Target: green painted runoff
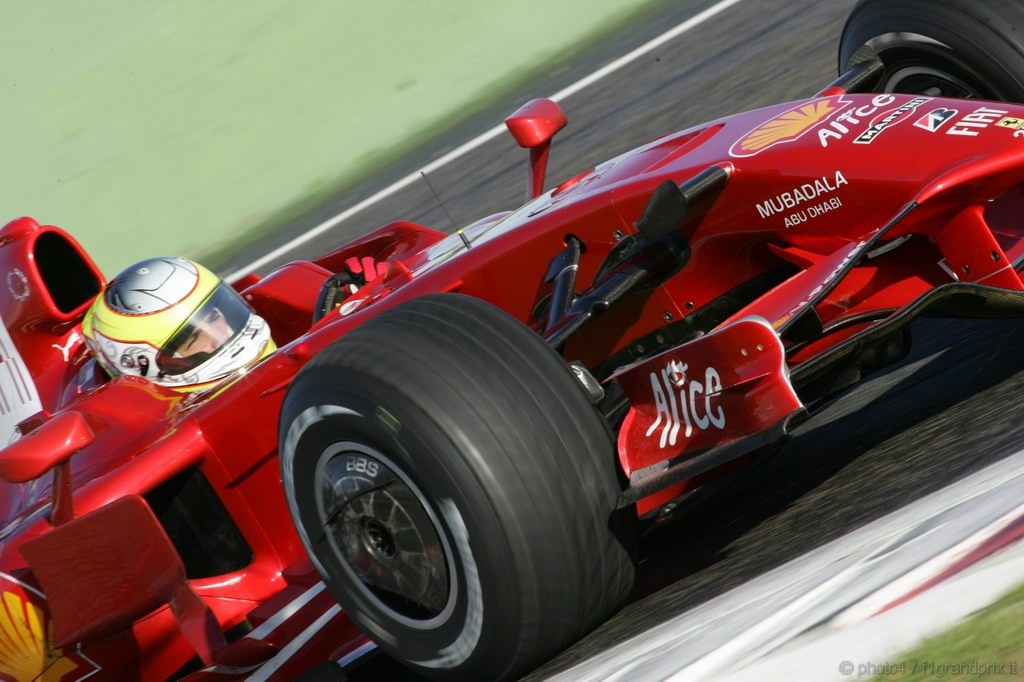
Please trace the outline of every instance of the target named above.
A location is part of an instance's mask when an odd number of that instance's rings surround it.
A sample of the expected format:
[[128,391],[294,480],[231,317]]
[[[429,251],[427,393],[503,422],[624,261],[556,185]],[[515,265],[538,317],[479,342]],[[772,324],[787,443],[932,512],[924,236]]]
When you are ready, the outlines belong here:
[[199,256],[219,249],[303,198],[341,179],[460,108],[472,105],[510,74],[530,68],[644,5],[648,0],[519,0],[512,2],[393,0],[363,3],[312,0],[300,3],[269,0],[229,2],[147,0],[39,1],[0,3],[0,22],[5,54],[0,66],[4,100],[0,110],[3,157],[0,185],[0,222],[25,214],[64,227],[77,236],[108,276],[139,258],[159,253]]

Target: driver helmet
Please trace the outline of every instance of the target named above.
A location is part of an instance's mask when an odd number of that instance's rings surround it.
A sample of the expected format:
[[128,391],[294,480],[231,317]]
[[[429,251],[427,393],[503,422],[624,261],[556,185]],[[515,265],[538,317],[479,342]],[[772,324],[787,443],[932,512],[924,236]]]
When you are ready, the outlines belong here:
[[111,281],[87,312],[82,324],[83,334],[99,363],[111,376],[132,375],[142,377],[154,383],[185,391],[194,391],[210,387],[224,378],[268,355],[276,349],[267,323],[248,306],[235,290],[206,268],[188,259],[179,257],[159,257],[142,261],[126,269]]

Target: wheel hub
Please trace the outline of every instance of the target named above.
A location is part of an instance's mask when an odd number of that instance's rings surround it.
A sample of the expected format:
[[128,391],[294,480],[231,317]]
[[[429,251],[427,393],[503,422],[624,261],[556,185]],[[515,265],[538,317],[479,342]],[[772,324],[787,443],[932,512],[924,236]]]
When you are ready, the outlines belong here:
[[920,65],[908,65],[893,71],[887,78],[883,88],[887,92],[894,92],[915,93],[934,97],[981,98],[981,94],[962,79],[948,72],[931,67]]
[[449,601],[450,589],[449,561],[438,530],[427,510],[427,501],[389,466],[386,459],[361,449],[357,451],[341,451],[328,459],[320,473],[320,515],[329,544],[337,559],[347,565],[366,589],[388,607],[402,616],[416,620],[429,619],[439,614]]
[[365,516],[360,519],[361,532],[363,541],[368,550],[382,560],[395,560],[397,553],[394,538],[389,529],[374,518]]

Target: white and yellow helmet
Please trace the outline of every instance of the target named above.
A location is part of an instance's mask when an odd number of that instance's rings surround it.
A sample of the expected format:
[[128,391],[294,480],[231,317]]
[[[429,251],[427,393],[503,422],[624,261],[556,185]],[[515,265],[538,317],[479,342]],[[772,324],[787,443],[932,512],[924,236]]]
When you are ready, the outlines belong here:
[[276,350],[268,326],[231,287],[206,268],[188,259],[177,257],[162,257],[145,260],[129,267],[112,280],[90,308],[83,321],[83,334],[101,366],[112,376],[131,375],[143,377],[157,384],[183,390],[196,390],[208,387]]

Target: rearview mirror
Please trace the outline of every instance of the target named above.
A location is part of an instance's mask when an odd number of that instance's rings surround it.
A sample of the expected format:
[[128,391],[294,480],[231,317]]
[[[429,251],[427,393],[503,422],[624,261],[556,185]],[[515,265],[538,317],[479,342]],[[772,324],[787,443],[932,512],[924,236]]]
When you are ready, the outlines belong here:
[[94,433],[82,414],[76,411],[67,411],[59,414],[0,451],[0,480],[13,483],[21,483],[35,480],[53,468],[52,499],[50,518],[53,525],[61,525],[74,517],[71,482],[70,457],[93,442]]
[[505,120],[506,126],[519,146],[530,150],[529,172],[526,199],[530,200],[542,193],[551,140],[567,123],[567,118],[559,105],[552,100],[540,98],[529,101]]
[[0,451],[0,480],[12,483],[24,483],[35,479],[68,460],[73,455],[93,442],[94,433],[81,413],[76,411],[66,411],[59,414],[29,433]]
[[562,129],[567,123],[567,118],[559,105],[551,100],[542,98],[532,100],[526,103],[505,120],[506,125],[518,145],[523,148],[532,149],[549,143],[556,133]]

